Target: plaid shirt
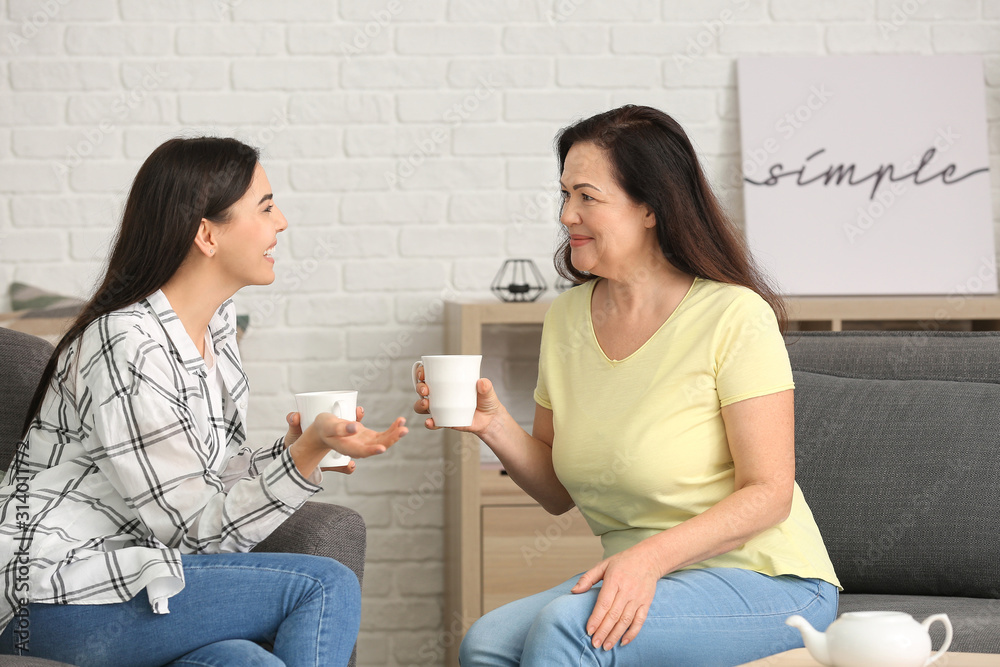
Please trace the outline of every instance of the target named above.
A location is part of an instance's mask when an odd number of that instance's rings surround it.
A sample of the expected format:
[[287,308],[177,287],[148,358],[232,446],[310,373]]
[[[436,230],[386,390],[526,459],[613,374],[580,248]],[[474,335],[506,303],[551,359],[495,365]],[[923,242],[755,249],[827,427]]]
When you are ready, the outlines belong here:
[[0,601],[0,629],[28,602],[98,604],[130,600],[146,586],[155,611],[166,612],[166,599],[184,588],[181,554],[245,552],[260,542],[318,490],[322,474],[317,470],[308,480],[299,473],[281,438],[271,447],[254,451],[245,446],[248,385],[237,350],[234,305],[228,300],[214,316],[209,326],[217,367],[228,394],[220,406],[211,403],[205,362],[161,291],[140,302],[97,319],[64,353],[44,402],[0,488],[0,558],[6,593]]

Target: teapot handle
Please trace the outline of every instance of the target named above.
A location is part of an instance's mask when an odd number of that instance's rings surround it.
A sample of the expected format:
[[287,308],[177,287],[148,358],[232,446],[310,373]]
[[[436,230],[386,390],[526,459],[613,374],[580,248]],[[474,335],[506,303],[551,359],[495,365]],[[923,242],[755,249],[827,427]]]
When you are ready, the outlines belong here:
[[933,663],[945,653],[950,646],[953,636],[953,632],[949,617],[945,614],[935,614],[925,619],[921,624],[924,629],[929,631],[930,625],[937,621],[942,622],[945,627],[946,633],[945,639],[940,649],[929,657],[927,661],[924,663],[925,667]]

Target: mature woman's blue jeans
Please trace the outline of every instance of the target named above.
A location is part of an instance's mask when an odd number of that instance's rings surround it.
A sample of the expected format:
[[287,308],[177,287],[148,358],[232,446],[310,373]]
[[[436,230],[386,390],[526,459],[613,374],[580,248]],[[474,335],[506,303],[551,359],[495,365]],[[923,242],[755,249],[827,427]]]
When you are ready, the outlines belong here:
[[798,631],[784,624],[786,617],[798,613],[822,631],[837,617],[838,588],[822,580],[784,576],[772,577],[748,570],[729,568],[681,570],[660,579],[646,620],[636,638],[624,647],[617,643],[611,650],[594,649],[584,627],[596,603],[598,587],[581,594],[570,593],[580,574],[548,591],[505,605],[481,617],[468,632],[459,650],[462,667],[589,665],[687,667],[737,665],[804,645]]
[[[28,604],[28,654],[85,667],[161,667],[165,665],[299,666],[346,665],[356,642],[360,620],[360,587],[355,573],[332,558],[286,553],[239,553],[231,554],[182,556],[186,587],[169,600],[169,614],[153,614],[145,590],[128,602],[100,605]],[[15,654],[11,623],[0,636],[0,654]],[[273,652],[266,651],[258,643],[273,644]]]

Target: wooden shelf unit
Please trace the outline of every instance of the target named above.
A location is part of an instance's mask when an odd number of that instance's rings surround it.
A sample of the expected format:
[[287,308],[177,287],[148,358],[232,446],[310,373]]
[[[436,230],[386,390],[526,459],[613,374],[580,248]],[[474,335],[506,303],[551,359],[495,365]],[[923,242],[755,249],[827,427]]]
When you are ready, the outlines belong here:
[[[478,437],[448,430],[446,447],[445,526],[446,585],[445,594],[445,627],[468,629],[482,614],[506,602],[538,592],[594,565],[602,553],[599,540],[594,537],[577,509],[560,518],[549,515],[495,466],[484,466],[480,461]],[[824,297],[790,298],[786,300],[790,329],[836,331],[859,328],[936,330],[941,329],[1000,330],[1000,298],[954,296],[950,297],[882,297],[860,298]],[[518,303],[450,303],[445,305],[447,352],[455,354],[483,354],[483,328],[493,325],[541,325],[550,302]],[[458,665],[457,650],[461,637],[453,637],[446,664]]]
[[884,329],[888,330],[902,328],[932,331],[944,328],[959,328],[963,325],[971,331],[987,331],[1000,330],[1000,297],[953,295],[949,296],[888,297],[786,297],[788,320],[800,330],[818,330],[837,331],[864,328]]
[[[446,436],[445,473],[445,609],[444,627],[454,630],[461,627],[463,634],[483,613],[483,508],[519,507],[545,512],[497,468],[483,468],[480,458],[480,440],[471,434],[448,430]],[[494,324],[537,325],[542,323],[549,302],[517,303],[500,302],[467,304],[448,302],[445,309],[446,349],[451,354],[483,354],[483,327]],[[461,637],[453,637],[447,648],[446,665],[458,665],[458,647]],[[493,526],[497,517],[487,513],[487,524]]]

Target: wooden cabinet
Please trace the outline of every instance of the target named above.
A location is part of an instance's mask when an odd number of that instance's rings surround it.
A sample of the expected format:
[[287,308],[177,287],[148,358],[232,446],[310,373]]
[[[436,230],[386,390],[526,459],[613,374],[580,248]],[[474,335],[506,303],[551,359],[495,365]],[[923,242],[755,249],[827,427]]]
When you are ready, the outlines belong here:
[[[446,560],[445,627],[466,630],[480,615],[505,603],[543,590],[591,567],[603,553],[598,539],[593,536],[578,509],[559,517],[547,514],[496,466],[484,465],[480,458],[480,441],[472,435],[448,430],[446,448]],[[1000,330],[1000,298],[954,296],[950,297],[853,298],[791,298],[787,302],[791,330],[894,329],[939,330]],[[484,375],[488,377],[489,357],[504,354],[502,346],[496,352],[496,340],[524,328],[538,332],[549,303],[489,303],[449,303],[446,307],[447,348],[449,353],[484,354]],[[457,665],[457,638],[451,645],[447,665]],[[520,386],[518,400],[532,404],[528,387]],[[537,360],[537,341],[530,353]],[[513,397],[500,394],[506,405]],[[514,415],[521,421],[530,415]]]
[[505,604],[547,589],[563,582],[569,577],[587,570],[600,560],[603,551],[599,540],[592,533],[581,513],[575,508],[563,515],[553,516],[537,505],[484,505],[482,509],[482,608],[485,613]]
[[[548,550],[523,569],[533,571],[522,577],[516,576],[524,560],[521,547],[531,548],[536,528],[544,534],[546,517],[552,518],[495,466],[483,467],[480,457],[480,440],[471,434],[448,430],[445,459],[445,627],[465,631],[485,612],[508,601],[542,590],[563,566],[553,561],[562,553],[563,541],[559,540],[560,549]],[[446,303],[446,345],[449,353],[483,354],[484,327],[492,325],[541,326],[548,303],[508,304],[496,302],[479,304]],[[458,637],[448,648],[446,664],[457,665]],[[546,583],[541,588],[529,589],[539,575]],[[583,522],[578,510],[574,530]],[[568,561],[562,564],[571,569],[578,566]],[[489,534],[484,533],[483,526],[489,526]]]

